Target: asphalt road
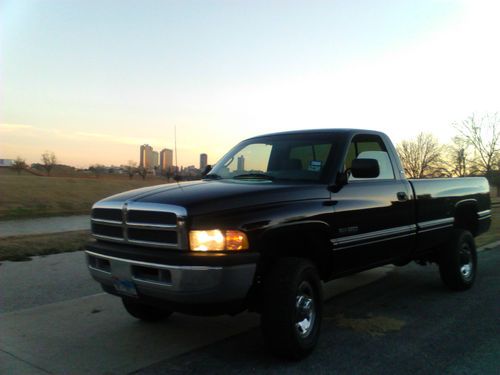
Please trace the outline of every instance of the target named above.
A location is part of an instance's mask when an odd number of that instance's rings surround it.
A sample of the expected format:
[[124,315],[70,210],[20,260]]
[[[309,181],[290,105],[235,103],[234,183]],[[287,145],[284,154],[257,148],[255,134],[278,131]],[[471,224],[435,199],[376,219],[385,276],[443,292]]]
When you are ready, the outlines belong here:
[[465,292],[449,292],[441,283],[435,266],[424,267],[412,265],[396,269],[385,277],[369,285],[333,298],[325,305],[325,318],[318,347],[310,357],[300,362],[284,362],[270,356],[263,344],[259,329],[255,328],[243,333],[208,346],[146,368],[135,373],[140,375],[209,373],[214,374],[300,374],[304,373],[331,374],[500,374],[500,246],[492,250],[481,252],[479,258],[479,276],[473,289]]

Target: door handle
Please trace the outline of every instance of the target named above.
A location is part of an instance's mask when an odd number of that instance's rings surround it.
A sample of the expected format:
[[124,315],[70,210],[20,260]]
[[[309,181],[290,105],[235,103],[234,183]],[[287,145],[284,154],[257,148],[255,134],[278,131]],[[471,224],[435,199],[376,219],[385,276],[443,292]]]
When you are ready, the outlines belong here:
[[398,201],[407,201],[408,199],[408,194],[407,196],[406,192],[399,192],[398,191],[397,196]]

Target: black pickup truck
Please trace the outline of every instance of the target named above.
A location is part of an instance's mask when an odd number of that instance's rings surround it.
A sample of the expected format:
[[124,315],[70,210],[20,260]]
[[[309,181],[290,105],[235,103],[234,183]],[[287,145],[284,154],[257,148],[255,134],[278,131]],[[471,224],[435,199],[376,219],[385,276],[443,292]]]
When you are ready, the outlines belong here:
[[465,290],[473,285],[477,270],[477,261],[474,237],[488,230],[491,219],[489,187],[486,178],[466,178],[407,180],[393,145],[384,133],[352,129],[331,129],[287,132],[260,136],[243,141],[226,154],[200,181],[162,185],[130,191],[101,200],[93,206],[91,220],[93,240],[86,245],[89,272],[107,292],[121,297],[126,310],[135,317],[145,321],[154,321],[166,318],[173,312],[197,314],[234,314],[247,310],[260,312],[262,330],[270,349],[276,354],[293,358],[303,357],[312,351],[318,339],[322,317],[322,282],[387,264],[403,265],[413,260],[421,264],[437,263],[443,283],[452,290]]

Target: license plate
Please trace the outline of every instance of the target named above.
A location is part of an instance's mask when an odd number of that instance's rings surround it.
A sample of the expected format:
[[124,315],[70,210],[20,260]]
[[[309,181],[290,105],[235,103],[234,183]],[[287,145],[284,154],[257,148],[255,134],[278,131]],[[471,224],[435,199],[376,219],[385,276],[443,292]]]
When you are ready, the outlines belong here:
[[135,285],[131,280],[118,278],[119,277],[113,277],[113,283],[115,288],[119,293],[124,294],[130,296],[138,296],[137,291]]

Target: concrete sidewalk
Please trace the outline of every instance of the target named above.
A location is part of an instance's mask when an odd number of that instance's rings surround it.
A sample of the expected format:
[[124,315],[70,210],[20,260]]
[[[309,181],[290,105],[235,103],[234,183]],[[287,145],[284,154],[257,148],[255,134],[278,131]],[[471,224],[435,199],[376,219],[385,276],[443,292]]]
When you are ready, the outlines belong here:
[[87,215],[78,215],[76,216],[53,217],[30,219],[0,221],[0,238],[14,236],[45,234],[83,230],[90,230],[90,217]]

